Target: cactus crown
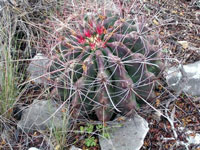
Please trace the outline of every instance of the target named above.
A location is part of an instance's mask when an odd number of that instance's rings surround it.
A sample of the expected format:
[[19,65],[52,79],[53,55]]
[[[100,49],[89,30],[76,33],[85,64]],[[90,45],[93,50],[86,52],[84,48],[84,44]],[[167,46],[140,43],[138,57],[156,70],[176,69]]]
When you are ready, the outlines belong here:
[[139,100],[143,99],[148,100],[154,97],[153,91],[154,87],[153,81],[159,70],[159,60],[160,54],[157,46],[154,45],[154,40],[148,35],[143,34],[147,29],[144,25],[141,18],[136,20],[132,19],[121,19],[120,16],[110,14],[106,16],[97,15],[95,16],[85,16],[83,24],[79,24],[78,28],[71,29],[63,40],[55,55],[57,56],[50,68],[52,74],[52,78],[57,79],[58,91],[63,100],[69,100],[71,104],[74,116],[81,117],[86,117],[89,113],[95,113],[100,121],[107,121],[111,119],[113,113],[118,112],[124,115],[131,115],[138,106],[137,104]]

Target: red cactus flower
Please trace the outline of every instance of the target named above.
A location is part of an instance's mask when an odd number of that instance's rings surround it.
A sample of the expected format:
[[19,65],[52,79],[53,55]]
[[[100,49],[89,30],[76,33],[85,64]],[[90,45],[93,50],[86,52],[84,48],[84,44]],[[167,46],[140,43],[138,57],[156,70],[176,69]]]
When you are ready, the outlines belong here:
[[91,43],[89,44],[91,48],[91,49],[95,49],[96,45],[95,43]]
[[76,37],[78,38],[78,42],[81,44],[84,44],[85,42],[85,38],[81,36]]
[[97,26],[96,30],[97,34],[101,35],[102,34],[104,33],[104,26]]
[[92,36],[89,30],[85,30],[84,33],[86,37],[90,38]]

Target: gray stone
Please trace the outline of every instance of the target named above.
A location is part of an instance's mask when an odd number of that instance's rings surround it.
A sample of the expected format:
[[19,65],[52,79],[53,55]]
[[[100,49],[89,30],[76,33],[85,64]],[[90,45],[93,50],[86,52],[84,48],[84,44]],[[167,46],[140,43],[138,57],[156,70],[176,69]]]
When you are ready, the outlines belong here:
[[50,65],[50,60],[42,54],[40,53],[38,53],[33,59],[29,65],[27,69],[27,70],[30,74],[30,80],[35,82],[37,84],[45,84],[45,86],[48,82],[48,79],[50,76],[47,71],[48,67],[49,63]]
[[21,120],[20,120],[17,125],[19,130],[20,129],[26,132],[31,132],[35,130],[44,130],[50,128],[54,128],[58,129],[63,127],[63,115],[68,116],[67,113],[63,113],[57,104],[52,100],[34,100],[33,104],[30,105],[27,109],[23,110],[22,116]]
[[83,150],[74,146],[72,146],[71,145],[70,150]]
[[181,66],[177,67],[172,67],[166,70],[166,80],[168,84],[168,86],[174,90],[174,91],[178,92],[183,91],[187,93],[192,95],[193,96],[200,96],[200,61],[194,63]]
[[111,11],[117,14],[120,14],[120,10],[113,1],[109,0],[102,0],[104,1],[100,1],[99,0],[100,4],[105,3],[103,4],[105,8],[105,10],[107,10]]
[[137,115],[136,114],[133,118],[129,119],[125,122],[124,122],[122,126],[117,128],[113,127],[111,129],[109,132],[110,137],[111,138],[107,139],[100,137],[100,145],[102,150],[138,150],[142,147],[143,143],[143,141],[149,129],[148,124],[143,118]]
[[40,150],[40,149],[33,147],[32,147],[27,150]]

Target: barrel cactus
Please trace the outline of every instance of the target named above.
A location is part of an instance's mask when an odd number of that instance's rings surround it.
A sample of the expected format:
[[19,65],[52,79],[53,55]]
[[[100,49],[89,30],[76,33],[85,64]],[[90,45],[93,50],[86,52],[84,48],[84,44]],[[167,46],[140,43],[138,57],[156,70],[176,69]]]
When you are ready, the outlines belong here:
[[117,15],[107,14],[106,16],[96,15],[86,15],[82,24],[76,24],[69,28],[63,38],[61,43],[53,54],[55,57],[50,67],[51,77],[56,81],[58,92],[62,100],[71,102],[72,114],[75,117],[86,117],[90,114],[95,113],[99,121],[109,121],[112,117],[114,113],[118,113],[130,116],[138,107],[138,103],[142,100],[150,100],[154,98],[154,82],[155,77],[160,71],[160,52],[158,46],[155,45],[154,39],[152,36],[144,34],[147,30],[141,18],[135,19],[132,18],[124,19]]

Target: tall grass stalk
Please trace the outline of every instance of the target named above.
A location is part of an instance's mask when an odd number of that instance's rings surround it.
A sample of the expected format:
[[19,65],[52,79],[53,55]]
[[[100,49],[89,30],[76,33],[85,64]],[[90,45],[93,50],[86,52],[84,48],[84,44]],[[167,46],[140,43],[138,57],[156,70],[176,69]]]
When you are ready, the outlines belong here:
[[16,74],[17,65],[12,62],[11,54],[10,51],[9,46],[4,46],[1,53],[2,54],[0,70],[1,70],[2,78],[1,88],[0,99],[0,114],[7,117],[11,117],[10,116],[12,112],[12,108],[14,103],[15,103],[15,99],[17,95],[18,91],[16,84],[17,82],[17,78],[15,72]]

